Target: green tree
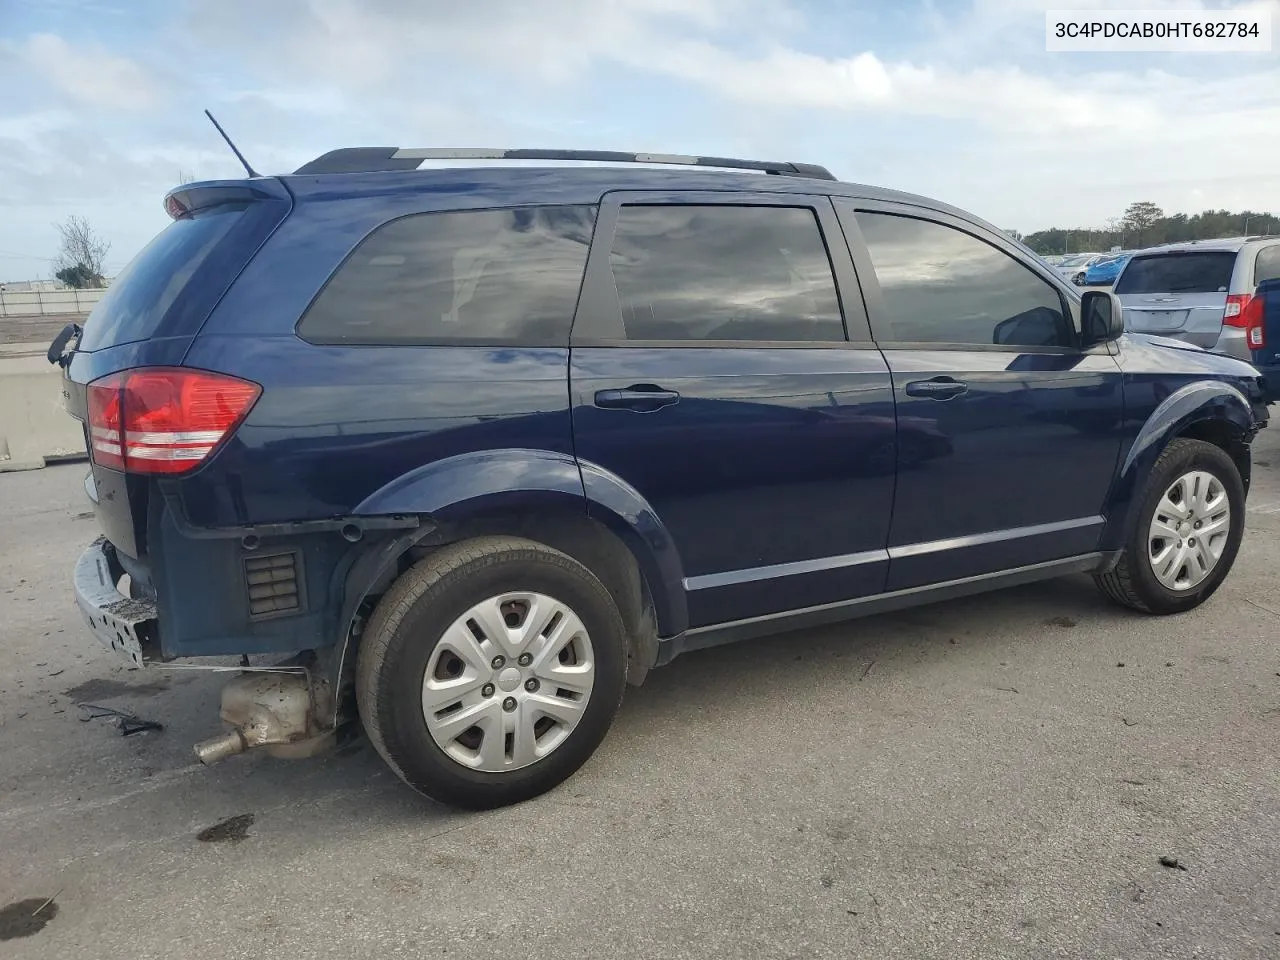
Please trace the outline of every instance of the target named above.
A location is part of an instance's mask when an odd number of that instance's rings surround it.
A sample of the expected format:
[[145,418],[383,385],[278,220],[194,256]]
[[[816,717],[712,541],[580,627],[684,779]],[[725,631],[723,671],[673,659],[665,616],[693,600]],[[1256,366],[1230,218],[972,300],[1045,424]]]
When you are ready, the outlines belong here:
[[1159,221],[1163,219],[1164,214],[1160,207],[1151,201],[1141,201],[1130,204],[1123,213],[1122,222],[1126,231],[1134,233],[1139,246],[1148,242],[1148,235]]
[[[104,283],[105,258],[111,244],[98,236],[86,219],[73,215],[57,226],[60,236],[60,250],[54,262],[55,276],[72,286],[82,287],[101,287]],[[78,270],[86,272],[68,274],[82,279],[87,274],[90,282],[74,284],[62,277],[62,272]]]
[[101,286],[102,277],[95,277],[90,268],[83,264],[78,263],[71,266],[65,267],[56,271],[55,277],[71,288],[80,289]]

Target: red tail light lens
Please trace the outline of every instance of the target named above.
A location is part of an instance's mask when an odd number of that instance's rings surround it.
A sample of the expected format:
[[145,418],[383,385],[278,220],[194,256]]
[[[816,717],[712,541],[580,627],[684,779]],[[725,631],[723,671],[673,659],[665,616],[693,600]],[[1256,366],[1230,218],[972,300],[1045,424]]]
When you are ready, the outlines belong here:
[[113,374],[87,385],[87,405],[91,457],[100,466],[146,474],[180,474],[196,468],[239,425],[259,397],[262,389],[256,384],[220,374],[177,368],[145,368]]
[[1256,350],[1265,348],[1266,344],[1264,318],[1264,302],[1262,298],[1254,296],[1249,298],[1240,316],[1241,320],[1241,325],[1246,331],[1246,338],[1249,349]]
[[1228,295],[1226,302],[1223,322],[1229,326],[1243,328],[1247,326],[1245,319],[1245,313],[1248,306],[1253,297],[1248,294]]

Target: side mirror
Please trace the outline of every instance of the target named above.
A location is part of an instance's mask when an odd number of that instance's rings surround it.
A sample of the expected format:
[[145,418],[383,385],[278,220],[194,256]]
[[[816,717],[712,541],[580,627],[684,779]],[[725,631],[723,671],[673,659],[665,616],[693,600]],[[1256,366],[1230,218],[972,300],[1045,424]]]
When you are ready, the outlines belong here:
[[1108,291],[1091,290],[1083,293],[1081,308],[1081,346],[1086,348],[1118,338],[1124,332],[1123,306],[1117,297]]

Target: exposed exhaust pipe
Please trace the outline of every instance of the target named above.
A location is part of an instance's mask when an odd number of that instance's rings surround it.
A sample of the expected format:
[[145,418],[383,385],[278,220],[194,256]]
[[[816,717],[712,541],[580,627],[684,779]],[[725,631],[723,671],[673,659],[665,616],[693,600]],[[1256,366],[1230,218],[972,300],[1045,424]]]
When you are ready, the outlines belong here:
[[242,673],[223,687],[221,701],[221,719],[233,729],[223,735],[197,743],[193,748],[196,756],[203,765],[210,765],[249,750],[262,748],[269,753],[286,757],[302,757],[327,749],[334,741],[332,725],[322,726],[317,718],[328,715],[331,701],[327,683],[313,680],[310,671],[302,667],[281,665],[274,669]]
[[247,745],[241,733],[237,730],[220,737],[213,738],[195,744],[193,748],[199,762],[205,765],[211,765],[235,755],[243,752],[247,749]]

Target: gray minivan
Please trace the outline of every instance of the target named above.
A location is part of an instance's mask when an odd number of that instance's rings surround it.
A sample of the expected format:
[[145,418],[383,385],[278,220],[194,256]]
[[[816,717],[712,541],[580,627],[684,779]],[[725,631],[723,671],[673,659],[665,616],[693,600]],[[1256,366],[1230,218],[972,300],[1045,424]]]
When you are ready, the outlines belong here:
[[1113,290],[1125,307],[1125,328],[1135,332],[1176,338],[1247,361],[1251,359],[1248,325],[1253,314],[1246,309],[1257,285],[1264,280],[1280,277],[1280,236],[1205,240],[1171,244],[1137,251],[1118,276]]

